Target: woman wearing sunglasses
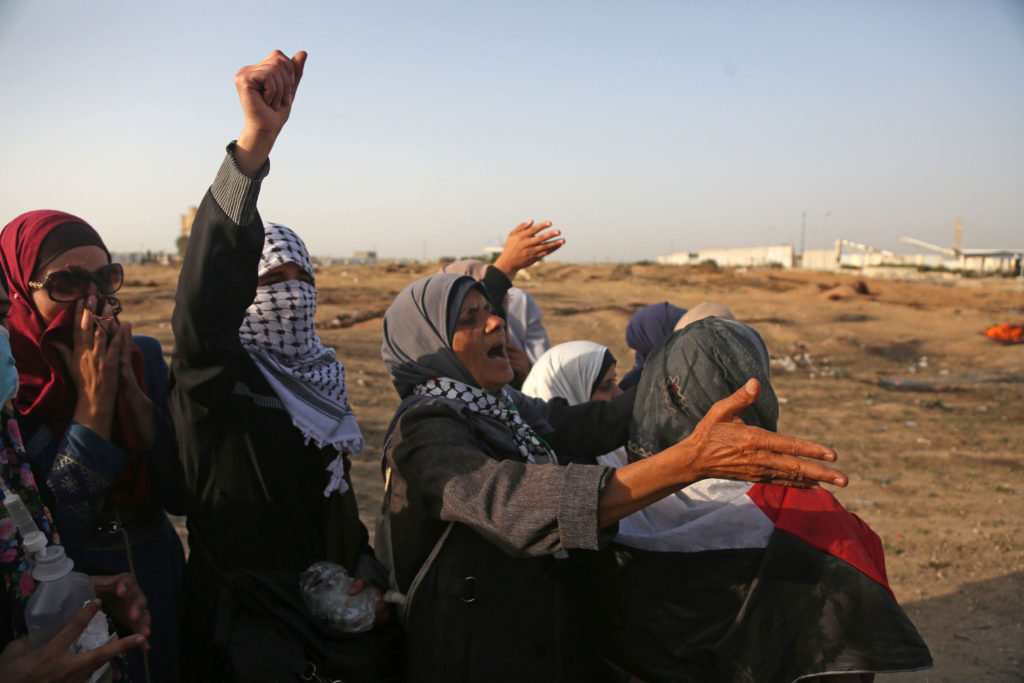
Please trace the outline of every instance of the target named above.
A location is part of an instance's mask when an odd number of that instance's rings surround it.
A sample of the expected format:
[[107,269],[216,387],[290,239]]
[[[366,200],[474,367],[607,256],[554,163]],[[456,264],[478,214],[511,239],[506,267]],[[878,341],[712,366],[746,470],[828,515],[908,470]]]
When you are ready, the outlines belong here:
[[113,262],[100,236],[82,219],[59,211],[33,211],[17,217],[0,232],[0,259],[11,297],[9,324],[11,345],[19,370],[20,387],[14,400],[19,427],[45,503],[53,510],[66,550],[79,570],[89,574],[134,573],[149,602],[152,619],[151,652],[129,654],[129,679],[152,680],[178,680],[177,619],[183,558],[182,546],[164,510],[180,514],[183,507],[180,465],[166,405],[167,367],[156,339],[131,336],[131,325],[118,320],[121,307],[115,295],[125,281],[122,266]]

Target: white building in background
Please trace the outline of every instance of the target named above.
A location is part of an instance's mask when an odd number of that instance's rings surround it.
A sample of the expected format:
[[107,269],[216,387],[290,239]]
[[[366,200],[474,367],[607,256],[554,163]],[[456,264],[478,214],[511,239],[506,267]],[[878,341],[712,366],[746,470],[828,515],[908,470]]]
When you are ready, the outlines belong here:
[[799,262],[801,268],[810,270],[831,271],[838,270],[841,266],[841,248],[838,240],[832,249],[810,250],[805,250]]
[[860,269],[893,267],[942,268],[952,271],[961,270],[987,274],[999,273],[1010,274],[1019,272],[1024,250],[943,250],[939,253],[897,253],[844,239],[837,240],[831,249],[806,250],[801,257],[795,255],[792,245],[783,245],[762,247],[705,249],[698,252],[677,252],[656,257],[656,262],[665,265],[694,265],[711,260],[721,267],[770,267],[799,268],[822,271],[837,271],[844,268]]
[[772,246],[733,248],[721,248],[707,249],[696,252],[677,252],[657,257],[655,262],[665,265],[692,265],[707,261],[714,261],[719,267],[772,267],[793,268],[795,263],[794,251],[792,245],[785,244]]

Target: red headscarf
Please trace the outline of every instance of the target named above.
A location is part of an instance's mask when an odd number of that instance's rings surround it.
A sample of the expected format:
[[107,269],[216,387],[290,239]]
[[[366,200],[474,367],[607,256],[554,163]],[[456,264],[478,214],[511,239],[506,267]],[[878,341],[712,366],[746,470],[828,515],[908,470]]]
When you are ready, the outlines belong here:
[[[63,435],[71,421],[77,398],[77,392],[60,354],[54,346],[55,341],[71,348],[75,306],[70,306],[47,325],[34,304],[29,286],[41,246],[48,235],[61,225],[79,224],[93,230],[84,220],[64,212],[41,210],[22,214],[9,223],[0,234],[0,259],[11,300],[8,322],[12,351],[18,367],[20,388],[13,402],[17,411],[47,425],[56,436]],[[130,417],[123,391],[118,391],[111,440],[130,456],[130,462],[110,491],[116,505],[139,507],[146,501],[148,490],[145,448],[136,426]],[[144,389],[142,352],[136,345],[132,352],[132,367],[140,386]],[[97,233],[96,242],[103,244]]]

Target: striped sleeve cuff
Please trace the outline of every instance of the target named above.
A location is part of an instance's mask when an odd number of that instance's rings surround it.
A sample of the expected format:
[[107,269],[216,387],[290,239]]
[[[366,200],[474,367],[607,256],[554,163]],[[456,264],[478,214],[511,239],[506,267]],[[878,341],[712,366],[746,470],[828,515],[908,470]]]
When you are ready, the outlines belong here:
[[362,578],[371,581],[385,591],[389,589],[389,574],[387,569],[371,554],[363,554],[358,558],[355,570],[355,574],[354,578]]
[[562,548],[596,550],[605,545],[613,538],[618,529],[617,523],[603,529],[600,528],[599,515],[599,505],[600,497],[607,480],[615,470],[611,468],[571,463],[566,468],[558,516],[558,522]]
[[227,153],[211,187],[211,192],[217,203],[227,216],[237,225],[245,225],[252,221],[256,213],[257,201],[262,180],[268,175],[270,166],[268,159],[261,168],[255,179],[247,176],[239,169],[234,153],[236,141],[232,141],[227,147]]

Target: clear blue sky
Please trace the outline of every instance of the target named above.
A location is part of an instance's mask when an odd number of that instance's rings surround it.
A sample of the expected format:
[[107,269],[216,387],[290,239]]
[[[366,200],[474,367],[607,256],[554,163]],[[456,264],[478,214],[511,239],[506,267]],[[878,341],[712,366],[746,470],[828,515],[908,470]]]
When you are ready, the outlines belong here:
[[172,249],[181,213],[201,199],[241,121],[232,75],[275,48],[310,54],[291,120],[278,142],[261,200],[261,214],[300,231],[314,254],[343,256],[374,248],[384,257],[470,254],[501,240],[512,226],[528,218],[553,220],[568,240],[557,259],[633,261],[676,250],[786,243],[799,247],[801,214],[807,212],[807,248],[820,248],[836,235],[898,250],[903,234],[949,246],[957,216],[963,216],[965,247],[1024,247],[1024,1],[1014,0],[557,2],[369,1],[312,2],[0,0],[0,224],[36,207],[65,209],[93,223],[114,250]]

